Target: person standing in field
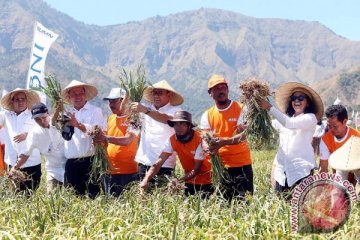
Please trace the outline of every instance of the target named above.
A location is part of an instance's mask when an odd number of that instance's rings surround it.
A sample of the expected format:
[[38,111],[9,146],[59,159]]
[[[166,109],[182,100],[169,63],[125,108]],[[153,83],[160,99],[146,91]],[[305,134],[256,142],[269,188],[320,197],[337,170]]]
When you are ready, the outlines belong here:
[[108,96],[102,99],[109,101],[109,107],[113,114],[108,117],[107,122],[107,127],[105,133],[98,139],[94,139],[94,141],[107,142],[107,148],[108,158],[111,164],[110,174],[106,184],[107,193],[116,197],[118,197],[131,182],[138,181],[138,167],[135,161],[135,157],[137,149],[138,137],[138,131],[129,128],[129,115],[125,112],[125,108],[121,108],[122,104],[126,104],[126,94],[125,90],[118,88],[112,88]]
[[46,183],[48,193],[63,185],[66,159],[64,153],[64,140],[59,131],[55,126],[55,121],[58,115],[61,111],[61,109],[57,108],[54,114],[52,125],[48,109],[45,104],[41,103],[32,106],[31,113],[33,118],[37,124],[35,127],[30,130],[26,141],[28,146],[21,153],[14,167],[19,168],[28,160],[34,150],[38,149],[43,156],[45,157],[46,161],[45,167],[46,171]]
[[264,100],[259,105],[264,109],[268,110],[276,118],[273,122],[273,126],[279,133],[279,147],[273,165],[272,175],[275,180],[275,191],[279,193],[291,193],[291,190],[303,179],[310,175],[316,167],[316,162],[314,150],[312,146],[312,142],[317,123],[322,118],[323,112],[323,104],[319,95],[311,88],[303,84],[295,82],[290,82],[280,85],[275,93],[275,100],[278,108],[271,105],[268,101]]
[[[232,199],[233,197],[243,199],[246,193],[253,194],[254,189],[253,184],[253,176],[252,163],[249,146],[243,135],[241,133],[244,129],[242,117],[240,116],[243,110],[242,106],[237,102],[233,101],[228,98],[229,90],[227,80],[222,76],[214,74],[208,79],[208,92],[216,104],[204,112],[201,118],[200,128],[204,131],[213,131],[217,138],[215,143],[207,150],[211,153],[218,153],[225,167],[226,173],[229,177],[228,181],[224,182],[223,196],[227,199]],[[207,155],[207,159],[211,158]]]
[[[5,146],[5,163],[10,167],[18,170],[16,165],[17,157],[26,147],[26,140],[29,130],[36,126],[35,122],[31,117],[31,113],[29,109],[31,109],[32,105],[40,102],[40,98],[36,92],[26,89],[16,88],[3,96],[1,100],[1,105],[6,111],[0,113],[0,126],[4,128]],[[20,190],[28,193],[37,189],[40,183],[41,173],[41,162],[39,150],[35,150],[29,157],[26,163],[21,166],[21,170],[30,176],[29,179],[20,184]]]
[[176,152],[184,171],[184,175],[179,179],[173,180],[172,184],[176,186],[180,183],[185,182],[185,196],[193,195],[199,192],[204,197],[208,197],[213,191],[211,180],[211,166],[209,161],[205,159],[201,144],[201,137],[199,132],[193,130],[192,115],[186,111],[177,111],[173,119],[168,121],[168,125],[174,128],[175,132],[166,142],[163,150],[158,159],[148,172],[145,177],[139,185],[141,189],[146,189],[150,180],[157,174],[161,167],[174,152]]
[[[174,130],[168,125],[167,121],[172,119],[176,111],[180,111],[182,109],[178,106],[184,102],[183,97],[164,80],[162,80],[145,89],[143,97],[148,103],[131,103],[131,110],[140,113],[141,123],[141,130],[139,147],[134,161],[138,162],[140,179],[144,178],[146,174],[156,161],[161,153],[164,144],[170,136],[174,134]],[[176,160],[174,152],[163,165],[156,176],[171,175],[175,166]]]
[[[327,119],[327,123],[328,131],[323,136],[320,143],[320,172],[328,172],[328,160],[332,153],[333,153],[347,142],[350,138],[352,136],[360,137],[360,132],[357,130],[348,126],[347,127],[348,115],[346,108],[342,105],[331,105],[326,109],[325,114]],[[350,175],[348,171],[336,170],[335,174],[341,176],[343,180],[348,180],[355,185],[356,182],[352,173]]]
[[65,186],[72,187],[77,195],[88,195],[93,198],[97,196],[100,192],[100,185],[90,182],[90,172],[94,156],[94,150],[93,141],[91,137],[88,133],[97,125],[102,128],[105,126],[101,109],[89,103],[89,100],[93,99],[98,93],[96,87],[73,79],[62,91],[62,99],[66,102],[70,104],[70,106],[66,111],[69,118],[69,122],[74,128],[74,133],[69,141],[65,141],[65,155],[67,159],[65,167]]

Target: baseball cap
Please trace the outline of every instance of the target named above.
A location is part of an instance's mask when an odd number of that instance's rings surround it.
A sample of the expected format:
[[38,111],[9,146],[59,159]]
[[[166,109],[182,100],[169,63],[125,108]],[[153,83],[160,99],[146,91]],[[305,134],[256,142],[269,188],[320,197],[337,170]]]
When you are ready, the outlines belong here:
[[227,80],[222,76],[221,75],[213,74],[208,81],[208,90],[217,85],[223,83],[228,84]]
[[42,103],[37,103],[39,104],[34,104],[31,109],[32,119],[36,119],[35,118],[43,116],[44,114],[48,113],[48,109],[46,105]]
[[109,95],[102,99],[105,100],[110,100],[120,98],[125,98],[126,92],[124,89],[118,88],[112,88],[109,94]]

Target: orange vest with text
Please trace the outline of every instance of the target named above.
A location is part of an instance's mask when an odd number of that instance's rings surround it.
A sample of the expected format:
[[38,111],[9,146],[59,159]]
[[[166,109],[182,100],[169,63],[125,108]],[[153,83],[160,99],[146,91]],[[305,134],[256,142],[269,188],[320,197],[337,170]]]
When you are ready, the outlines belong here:
[[[201,142],[200,133],[195,131],[193,138],[190,142],[184,144],[176,140],[176,136],[172,135],[170,138],[170,142],[173,149],[177,154],[185,173],[188,173],[194,169],[195,159],[194,160],[196,150]],[[211,184],[211,167],[210,163],[208,159],[204,159],[199,172],[195,177],[186,181],[186,183],[195,184]]]
[[[138,168],[137,164],[134,159],[136,154],[137,148],[138,137],[136,135],[130,145],[126,146],[122,146],[109,143],[107,148],[108,158],[112,165],[113,169],[111,170],[111,174],[133,174],[138,172]],[[108,117],[107,124],[107,135],[116,137],[120,137],[125,136],[128,126],[127,117],[118,117],[114,113]]]
[[[238,102],[232,101],[231,105],[224,111],[219,111],[216,106],[211,107],[208,111],[208,121],[211,128],[218,137],[232,137],[237,129],[237,121],[240,116],[242,108]],[[243,141],[238,144],[234,145],[228,145],[223,147],[219,149],[219,154],[226,168],[227,167],[240,167],[252,164],[250,153],[250,149],[247,141]]]

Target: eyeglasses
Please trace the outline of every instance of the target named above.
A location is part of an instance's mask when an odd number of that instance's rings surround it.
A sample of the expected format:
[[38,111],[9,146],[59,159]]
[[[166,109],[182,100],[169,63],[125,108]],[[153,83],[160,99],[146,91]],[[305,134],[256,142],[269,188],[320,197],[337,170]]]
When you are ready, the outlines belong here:
[[306,96],[302,95],[296,96],[292,95],[294,96],[290,96],[290,100],[293,101],[297,101],[295,100],[302,101],[306,99]]
[[153,90],[152,92],[152,96],[157,96],[155,95],[160,96],[161,96],[165,94],[165,90]]

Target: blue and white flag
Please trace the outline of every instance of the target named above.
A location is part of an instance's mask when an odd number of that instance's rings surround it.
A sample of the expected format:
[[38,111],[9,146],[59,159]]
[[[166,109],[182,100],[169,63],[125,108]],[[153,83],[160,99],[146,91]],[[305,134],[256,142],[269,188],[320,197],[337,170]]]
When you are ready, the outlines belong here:
[[[46,85],[44,80],[45,76],[45,61],[49,50],[53,42],[57,39],[59,35],[48,29],[38,22],[36,22],[34,31],[34,35],[31,53],[30,58],[30,62],[26,86],[29,89],[39,87],[40,85],[45,87]],[[38,92],[40,96],[43,103],[46,103],[46,95],[40,92]]]

